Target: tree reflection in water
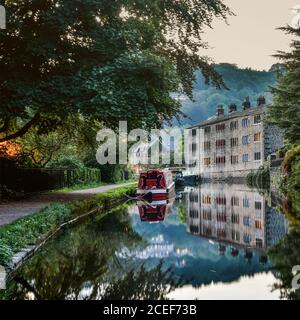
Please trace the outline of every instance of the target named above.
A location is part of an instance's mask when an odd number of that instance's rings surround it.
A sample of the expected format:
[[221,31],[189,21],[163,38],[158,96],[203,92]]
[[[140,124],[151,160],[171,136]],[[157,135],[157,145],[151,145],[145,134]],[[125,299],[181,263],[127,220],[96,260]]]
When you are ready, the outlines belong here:
[[169,270],[163,270],[162,262],[152,270],[148,270],[140,263],[136,262],[136,265],[127,266],[120,262],[115,253],[121,245],[130,248],[140,247],[142,240],[132,229],[128,211],[126,207],[113,213],[100,221],[90,224],[80,226],[72,230],[68,230],[66,234],[49,244],[35,257],[20,269],[18,273],[10,284],[7,292],[8,296],[14,299],[84,299],[88,300],[93,299],[165,299],[167,294],[172,290],[175,285],[171,279],[171,274]]
[[295,225],[291,227],[290,232],[280,243],[270,250],[269,254],[272,261],[274,265],[274,272],[275,276],[279,281],[273,286],[273,290],[280,290],[282,300],[283,299],[300,300],[300,289],[296,290],[292,290],[292,281],[294,276],[292,272],[293,267],[300,264],[300,225]]

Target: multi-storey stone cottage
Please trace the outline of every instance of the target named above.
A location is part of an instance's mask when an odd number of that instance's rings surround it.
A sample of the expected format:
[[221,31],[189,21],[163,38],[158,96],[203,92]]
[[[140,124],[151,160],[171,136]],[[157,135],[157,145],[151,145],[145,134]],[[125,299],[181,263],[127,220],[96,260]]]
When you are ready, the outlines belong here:
[[209,119],[190,128],[188,149],[189,159],[187,166],[187,172],[191,175],[199,175],[203,178],[244,177],[251,172],[259,169],[267,158],[267,156],[281,148],[283,144],[283,139],[279,129],[265,124],[264,119],[267,106],[264,97],[259,97],[256,107],[252,108],[248,97],[246,98],[241,111],[237,111],[237,106],[233,104],[229,106],[229,111],[226,115],[223,105],[218,107],[216,116]]

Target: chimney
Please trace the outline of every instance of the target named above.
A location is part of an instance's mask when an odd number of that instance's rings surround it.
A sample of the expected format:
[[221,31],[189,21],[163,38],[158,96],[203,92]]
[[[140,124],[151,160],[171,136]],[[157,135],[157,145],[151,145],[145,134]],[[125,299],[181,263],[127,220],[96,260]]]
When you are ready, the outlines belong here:
[[247,110],[251,108],[251,104],[250,99],[249,97],[245,97],[245,99],[242,105],[243,106],[243,110]]
[[266,100],[264,96],[259,96],[257,100],[257,105],[258,107],[262,107],[266,104]]
[[236,112],[237,110],[237,105],[235,104],[230,104],[229,107],[229,112],[230,114]]
[[225,111],[223,105],[219,105],[217,108],[217,116],[219,117],[220,116],[224,116],[225,115]]

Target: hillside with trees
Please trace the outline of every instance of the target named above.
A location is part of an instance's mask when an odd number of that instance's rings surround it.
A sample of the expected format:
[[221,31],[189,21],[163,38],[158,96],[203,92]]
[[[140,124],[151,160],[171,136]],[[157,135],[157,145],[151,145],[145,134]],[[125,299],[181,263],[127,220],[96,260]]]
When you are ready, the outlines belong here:
[[234,103],[239,107],[241,107],[243,101],[246,96],[249,96],[252,104],[256,104],[256,98],[260,95],[264,95],[269,103],[272,101],[272,97],[268,87],[276,85],[276,81],[278,65],[274,65],[269,71],[259,71],[251,69],[239,69],[236,65],[225,63],[215,65],[215,70],[222,75],[224,81],[227,88],[217,89],[212,86],[206,85],[203,76],[199,70],[196,74],[196,81],[194,87],[194,101],[189,100],[188,98],[182,97],[180,99],[183,106],[182,111],[189,117],[181,121],[185,124],[193,124],[202,121],[215,114],[216,107],[221,104],[227,106],[232,103]]

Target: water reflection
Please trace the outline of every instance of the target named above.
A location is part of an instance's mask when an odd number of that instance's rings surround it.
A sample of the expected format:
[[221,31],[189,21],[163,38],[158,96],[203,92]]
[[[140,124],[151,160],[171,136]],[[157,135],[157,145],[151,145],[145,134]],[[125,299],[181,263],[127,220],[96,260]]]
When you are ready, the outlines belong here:
[[[219,243],[219,251],[222,256],[229,247],[231,257],[236,257],[240,254],[240,250],[244,251],[244,257],[249,263],[253,257],[252,250],[260,251],[263,254],[266,250],[274,245],[288,233],[288,223],[284,216],[275,209],[268,205],[266,197],[258,192],[243,185],[230,185],[230,186],[214,184],[215,185],[203,185],[196,188],[191,188],[188,193],[188,205],[187,230],[192,234],[210,239]],[[261,256],[261,263],[266,263],[266,256]]]
[[[50,243],[35,257],[20,269],[6,291],[6,298],[15,299],[124,299],[211,298],[219,296],[225,298],[233,297],[235,292],[238,297],[260,297],[253,289],[259,287],[261,298],[280,298],[280,292],[284,298],[290,297],[284,293],[290,279],[288,275],[289,264],[296,262],[295,254],[296,246],[290,247],[295,256],[286,257],[282,246],[286,246],[285,242],[278,242],[288,233],[288,223],[284,216],[269,204],[265,196],[244,186],[204,185],[182,190],[174,204],[161,204],[146,206],[142,203],[121,207],[100,221],[96,220],[68,231],[63,235]],[[283,269],[273,269],[279,262],[284,265]],[[270,285],[280,290],[272,292]],[[272,247],[272,255],[266,254]]]

